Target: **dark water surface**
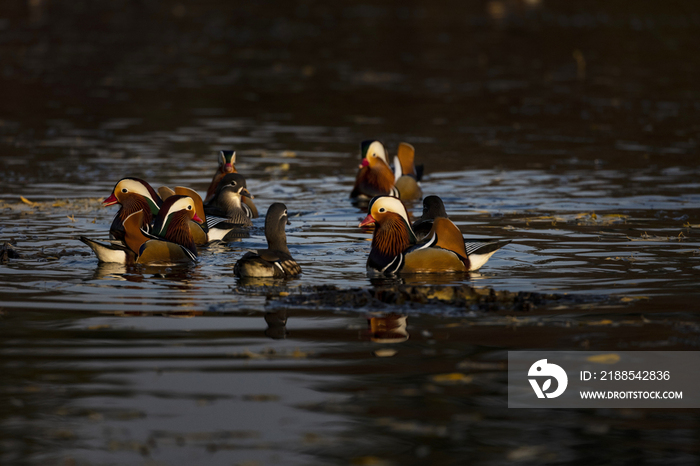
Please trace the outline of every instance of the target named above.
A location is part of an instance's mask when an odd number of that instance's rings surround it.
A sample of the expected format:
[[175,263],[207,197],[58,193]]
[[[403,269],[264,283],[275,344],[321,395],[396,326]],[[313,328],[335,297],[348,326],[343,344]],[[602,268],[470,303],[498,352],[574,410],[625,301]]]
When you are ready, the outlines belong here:
[[[700,418],[696,410],[509,410],[506,405],[508,349],[697,350],[700,345],[700,169],[697,146],[700,139],[700,9],[695,2],[550,2],[542,0],[466,2],[229,2],[6,0],[0,8],[0,241],[14,241],[21,257],[0,265],[0,465],[514,464],[697,464],[700,459]],[[466,277],[418,277],[406,282],[576,296],[574,300],[490,312],[441,304],[367,307],[284,306],[280,299],[318,285],[371,289],[365,270],[370,235],[357,227],[364,214],[349,202],[361,139],[380,138],[393,153],[399,141],[411,142],[426,170],[424,193],[441,195],[451,216],[467,237],[512,239],[478,272]],[[100,205],[121,176],[137,176],[159,185],[185,185],[205,193],[220,149],[234,149],[261,213],[274,201],[284,201],[290,210],[289,245],[305,273],[295,280],[242,282],[231,275],[234,262],[246,251],[264,246],[263,219],[256,220],[249,239],[202,248],[195,267],[141,268],[101,265],[77,236],[105,238],[116,209]],[[368,331],[368,319],[392,312],[407,316],[405,332],[379,338]]]

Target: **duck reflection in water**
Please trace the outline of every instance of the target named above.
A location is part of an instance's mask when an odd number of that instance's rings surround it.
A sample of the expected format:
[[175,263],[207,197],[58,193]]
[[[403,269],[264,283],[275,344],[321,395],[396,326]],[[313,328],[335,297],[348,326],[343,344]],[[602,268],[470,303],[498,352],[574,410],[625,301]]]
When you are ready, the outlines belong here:
[[395,344],[407,341],[409,337],[406,326],[407,316],[395,313],[388,313],[390,314],[375,316],[369,316],[367,319],[368,325],[368,329],[361,333],[361,338],[377,343],[386,344]]
[[128,265],[116,263],[98,263],[93,274],[92,278],[98,280],[107,279],[133,282],[138,283],[145,282],[148,278],[163,279],[174,282],[170,286],[176,289],[186,290],[197,289],[192,283],[202,279],[201,272],[194,267],[187,265],[154,266],[150,265]]
[[269,312],[265,314],[264,319],[268,326],[264,333],[268,337],[275,340],[282,339],[286,339],[288,332],[286,328],[287,318],[287,309],[282,309],[275,312]]

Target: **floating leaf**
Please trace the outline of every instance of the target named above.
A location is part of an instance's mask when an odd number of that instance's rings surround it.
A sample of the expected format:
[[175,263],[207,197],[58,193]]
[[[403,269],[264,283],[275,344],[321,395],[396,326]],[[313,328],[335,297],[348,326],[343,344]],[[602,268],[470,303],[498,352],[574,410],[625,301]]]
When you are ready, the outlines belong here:
[[431,381],[438,383],[446,383],[451,384],[458,383],[462,383],[464,384],[469,383],[473,380],[473,376],[462,374],[464,373],[447,373],[445,374],[438,374],[431,377]]
[[621,297],[621,302],[627,303],[628,302],[633,302],[633,301],[649,299],[649,297],[645,296],[626,296],[622,298]]
[[20,200],[24,203],[29,205],[33,207],[36,207],[40,205],[39,203],[31,201],[22,196],[20,196]]
[[603,319],[599,321],[594,321],[588,322],[588,325],[597,326],[607,325],[611,325],[613,322],[612,320],[608,319]]

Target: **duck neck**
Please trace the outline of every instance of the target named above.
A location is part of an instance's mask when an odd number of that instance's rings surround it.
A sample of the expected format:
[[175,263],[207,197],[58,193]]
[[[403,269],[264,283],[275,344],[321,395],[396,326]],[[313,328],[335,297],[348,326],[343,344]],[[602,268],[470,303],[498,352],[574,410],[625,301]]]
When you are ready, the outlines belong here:
[[375,263],[382,265],[388,264],[397,256],[407,250],[411,245],[415,243],[415,240],[404,220],[399,215],[389,215],[383,220],[381,224],[377,223],[372,242],[372,247],[370,257]]
[[269,249],[290,254],[287,243],[285,229],[285,223],[281,221],[277,224],[265,225],[265,234]]
[[122,223],[130,215],[140,210],[144,211],[142,228],[143,227],[149,226],[154,217],[150,203],[144,197],[132,195],[121,204],[121,208],[114,219],[118,219]]

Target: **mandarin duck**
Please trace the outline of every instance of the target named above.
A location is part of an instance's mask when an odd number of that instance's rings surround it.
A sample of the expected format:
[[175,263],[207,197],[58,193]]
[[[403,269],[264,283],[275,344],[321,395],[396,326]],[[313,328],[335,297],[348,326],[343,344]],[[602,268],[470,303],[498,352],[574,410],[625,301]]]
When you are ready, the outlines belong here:
[[350,196],[352,198],[371,198],[377,196],[387,195],[405,200],[413,200],[418,199],[423,195],[418,182],[422,174],[422,166],[418,171],[414,164],[414,148],[410,144],[400,143],[397,157],[395,157],[395,171],[391,170],[385,148],[379,141],[365,140],[361,144],[362,161],[360,165],[355,184]]
[[142,230],[145,212],[141,210],[130,215],[124,221],[124,239],[126,246],[100,243],[81,236],[80,240],[89,246],[96,254],[100,262],[112,262],[128,264],[159,264],[190,263],[197,260],[197,250],[188,224],[190,220],[198,221],[193,200],[186,196],[175,195],[168,198],[163,204],[153,223],[152,234]]
[[164,201],[172,196],[177,195],[190,197],[193,201],[195,206],[195,210],[198,220],[189,220],[188,225],[191,234],[197,246],[205,245],[211,241],[209,237],[208,230],[203,202],[199,194],[190,188],[182,187],[178,186],[173,189],[163,186],[158,188],[158,193]]
[[[208,205],[215,196],[219,185],[224,177],[228,174],[233,173],[238,173],[235,167],[236,157],[236,151],[222,150],[219,154],[219,166],[216,173],[213,178],[207,191],[204,203]],[[253,201],[253,196],[243,198],[243,202],[249,207],[252,213],[251,218],[256,218],[259,216],[258,211]]]
[[236,159],[236,152],[229,150],[220,150],[218,157],[218,168],[208,188],[204,202],[207,203],[214,197],[218,186],[222,178],[227,174],[232,173],[236,173],[237,171],[235,167]]
[[123,241],[124,237],[124,230],[123,223],[128,216],[143,209],[143,225],[140,225],[147,231],[149,231],[151,223],[162,205],[162,199],[150,185],[143,180],[136,178],[128,177],[120,180],[115,186],[110,196],[102,202],[106,206],[110,206],[116,204],[120,204],[120,208],[114,218],[110,228],[110,238]]
[[245,177],[239,173],[230,173],[221,179],[217,188],[216,193],[210,202],[204,208],[206,215],[210,241],[236,238],[246,234],[241,228],[254,225],[250,218],[254,218],[253,212],[244,200],[250,198],[251,194],[246,186]]
[[417,243],[415,235],[411,227],[406,209],[399,199],[388,196],[380,196],[372,199],[368,207],[368,214],[359,227],[375,225],[370,254],[367,263],[367,270],[372,275],[393,275],[399,273],[446,273],[474,271],[481,267],[493,253],[509,242],[493,242],[465,244],[461,231],[453,222],[443,216],[434,219],[432,228],[424,241]]
[[[247,231],[242,228],[249,226],[246,215],[245,204],[237,208],[230,208],[231,219],[227,216],[227,212],[212,205],[204,206],[198,193],[189,188],[175,186],[174,190],[167,187],[160,187],[158,191],[164,200],[173,195],[183,195],[191,197],[195,203],[197,215],[201,221],[191,220],[188,225],[197,246],[205,245],[211,242],[227,240],[247,236]],[[239,180],[243,176],[236,174],[229,174]],[[241,211],[244,218],[238,218]],[[224,193],[222,197],[226,198],[228,194]],[[234,186],[238,184],[233,182]]]
[[235,264],[234,274],[240,277],[259,277],[282,278],[296,276],[302,272],[300,267],[292,257],[287,245],[285,230],[288,220],[287,207],[282,203],[274,203],[268,209],[265,220],[265,234],[269,249],[248,252]]

